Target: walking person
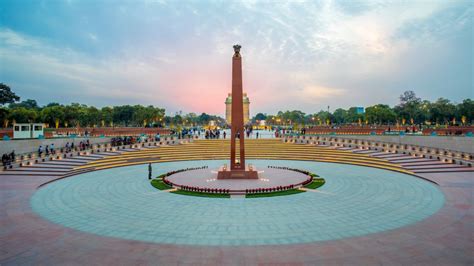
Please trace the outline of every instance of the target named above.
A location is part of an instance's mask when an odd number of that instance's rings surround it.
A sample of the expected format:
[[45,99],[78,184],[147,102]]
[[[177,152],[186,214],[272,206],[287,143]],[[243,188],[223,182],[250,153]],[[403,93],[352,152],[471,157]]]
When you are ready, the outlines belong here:
[[41,144],[38,149],[38,155],[40,158],[43,152],[43,148]]
[[148,179],[151,180],[152,178],[152,167],[151,163],[149,163],[148,168]]
[[15,162],[16,155],[14,150],[10,153],[9,158],[10,160],[10,164]]

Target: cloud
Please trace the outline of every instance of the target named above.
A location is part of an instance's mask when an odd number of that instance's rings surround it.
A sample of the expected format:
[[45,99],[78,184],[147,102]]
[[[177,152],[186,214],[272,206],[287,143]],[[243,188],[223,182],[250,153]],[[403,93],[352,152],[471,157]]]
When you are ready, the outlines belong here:
[[314,112],[329,105],[337,107],[363,106],[378,103],[395,104],[400,93],[409,88],[431,98],[448,97],[445,93],[449,88],[451,99],[456,100],[469,97],[473,88],[471,72],[461,69],[472,69],[472,3],[460,1],[331,1],[327,0],[280,3],[257,1],[229,2],[189,2],[184,5],[173,2],[147,1],[145,5],[125,2],[115,6],[98,3],[93,5],[78,1],[64,6],[32,3],[21,14],[7,3],[4,9],[5,19],[0,22],[0,78],[12,85],[25,98],[37,98],[43,103],[54,100],[64,102],[79,101],[90,104],[107,105],[130,103],[154,104],[176,111],[180,110],[224,114],[224,98],[230,90],[232,45],[240,42],[244,61],[244,88],[252,101],[251,112],[273,112],[290,107],[308,112]]
[[304,88],[303,88],[301,94],[302,92],[302,96],[308,100],[312,101],[317,100],[331,98],[341,96],[345,94],[346,94],[346,90],[344,89],[331,88],[318,86],[308,86]]

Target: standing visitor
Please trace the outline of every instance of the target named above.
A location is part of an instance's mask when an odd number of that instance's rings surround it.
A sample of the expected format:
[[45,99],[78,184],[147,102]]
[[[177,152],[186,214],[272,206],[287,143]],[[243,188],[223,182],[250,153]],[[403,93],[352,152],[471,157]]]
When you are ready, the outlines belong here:
[[148,179],[151,180],[152,178],[151,179],[152,173],[152,168],[151,163],[149,163],[148,168]]
[[10,159],[10,163],[13,163],[15,160],[16,156],[14,150],[10,153],[9,157]]
[[2,159],[3,166],[6,167],[7,163],[7,154],[3,154]]
[[223,138],[226,139],[226,131],[224,131],[223,134]]

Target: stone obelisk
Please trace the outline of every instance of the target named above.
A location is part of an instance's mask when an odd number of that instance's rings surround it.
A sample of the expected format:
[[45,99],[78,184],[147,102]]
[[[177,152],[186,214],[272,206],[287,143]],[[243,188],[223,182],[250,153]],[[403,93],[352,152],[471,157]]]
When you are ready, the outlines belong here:
[[[243,111],[243,94],[242,71],[242,58],[240,54],[241,45],[234,45],[234,54],[232,58],[232,95],[231,118],[231,135],[230,140],[231,142],[230,169],[227,169],[224,165],[218,172],[218,179],[258,179],[258,172],[252,167],[247,167],[245,163],[245,150],[244,139],[245,133]],[[236,141],[239,141],[239,159],[236,158]]]
[[[240,54],[241,45],[234,45],[234,54],[232,58],[232,95],[231,118],[231,170],[245,170],[245,151],[244,140],[245,132],[243,118],[243,94],[242,71],[242,58]],[[236,140],[238,140],[240,144],[240,155],[237,161],[236,154]]]

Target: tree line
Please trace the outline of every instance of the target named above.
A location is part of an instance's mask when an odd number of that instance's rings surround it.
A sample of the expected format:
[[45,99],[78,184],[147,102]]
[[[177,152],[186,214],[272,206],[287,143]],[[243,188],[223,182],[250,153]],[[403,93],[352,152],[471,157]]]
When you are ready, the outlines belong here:
[[180,127],[184,126],[189,127],[202,125],[206,125],[212,120],[221,125],[225,122],[222,118],[204,113],[198,115],[194,113],[184,114],[178,113],[173,116],[165,116],[165,109],[153,106],[131,105],[127,105],[97,108],[93,106],[88,106],[83,104],[75,103],[64,105],[57,103],[50,103],[44,106],[39,106],[35,100],[29,99],[20,102],[20,97],[15,94],[7,85],[0,83],[0,121],[3,121],[3,127],[8,127],[15,123],[32,123],[34,122],[45,123],[52,127],[98,127],[129,126],[144,127]]
[[[98,108],[77,103],[66,105],[55,103],[50,103],[44,106],[39,106],[35,100],[29,99],[19,102],[20,98],[6,84],[0,83],[0,121],[3,121],[3,127],[7,127],[15,123],[36,122],[47,123],[51,127],[135,126],[158,127],[190,127],[208,125],[210,121],[214,121],[219,126],[225,126],[225,120],[221,117],[204,113],[200,114],[190,113],[186,114],[178,113],[172,116],[165,115],[165,109],[153,106],[131,105]],[[258,113],[251,119],[255,123],[261,120],[266,120],[269,125],[297,125],[301,126],[310,125],[375,124],[417,124],[440,125],[450,124],[465,125],[472,125],[474,121],[474,101],[470,98],[456,104],[445,98],[440,98],[433,102],[419,98],[413,91],[406,91],[399,97],[400,103],[393,107],[383,104],[378,104],[364,108],[366,112],[360,112],[360,107],[352,107],[347,109],[339,108],[331,112],[322,110],[316,113],[308,114],[298,110],[288,111],[280,111],[275,115]]]
[[309,114],[297,110],[291,111],[280,111],[274,115],[259,113],[251,119],[254,122],[265,120],[270,124],[283,125],[323,125],[334,124],[338,125],[347,124],[401,124],[415,124],[438,125],[454,124],[459,125],[472,125],[474,121],[474,101],[471,99],[466,99],[461,102],[456,104],[445,98],[440,98],[433,102],[419,98],[413,91],[407,91],[400,95],[400,103],[393,107],[383,104],[378,104],[371,106],[365,108],[365,112],[360,112],[360,108],[356,107],[352,107],[348,109],[339,108],[332,112],[321,110],[319,113]]

